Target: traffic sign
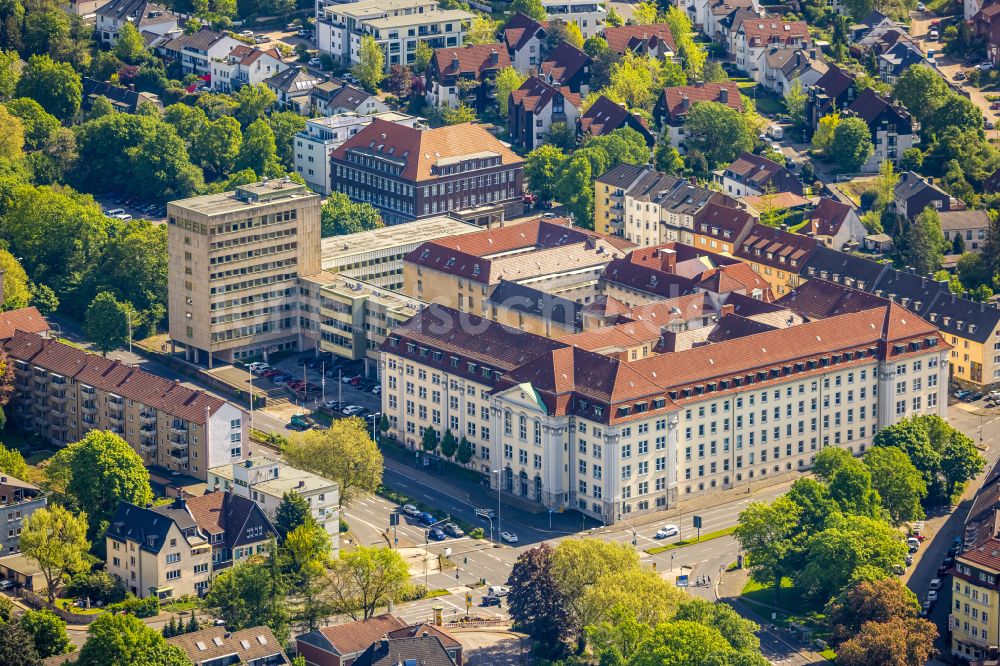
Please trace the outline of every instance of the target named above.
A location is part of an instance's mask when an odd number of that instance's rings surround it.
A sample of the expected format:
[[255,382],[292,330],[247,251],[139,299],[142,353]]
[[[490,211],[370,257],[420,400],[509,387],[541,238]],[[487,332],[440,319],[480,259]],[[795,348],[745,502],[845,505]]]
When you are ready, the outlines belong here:
[[684,574],[682,575],[678,575],[676,579],[676,587],[688,587],[689,582],[688,575]]
[[467,608],[467,609],[471,607],[473,602],[472,592],[467,592],[465,596],[465,601]]

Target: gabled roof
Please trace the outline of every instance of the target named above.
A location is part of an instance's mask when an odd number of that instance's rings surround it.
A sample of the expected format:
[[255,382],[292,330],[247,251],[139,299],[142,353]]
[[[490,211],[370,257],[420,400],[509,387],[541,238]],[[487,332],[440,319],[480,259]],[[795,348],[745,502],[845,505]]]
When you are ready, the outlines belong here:
[[566,85],[583,70],[588,67],[591,59],[586,53],[567,42],[562,41],[549,53],[541,63],[540,69],[542,74],[548,82]]
[[597,182],[618,188],[626,188],[631,185],[646,171],[645,167],[634,165],[627,163],[622,163],[606,172],[594,180]]
[[9,339],[18,332],[39,334],[47,332],[51,327],[34,305],[23,308],[0,312],[0,341]]
[[272,88],[293,96],[299,95],[308,94],[315,85],[322,82],[322,78],[318,78],[299,67],[293,66],[264,80],[263,83]]
[[266,663],[271,666],[289,663],[282,650],[279,642],[267,626],[259,626],[231,632],[225,626],[214,626],[205,629],[168,638],[167,642],[180,648],[196,666],[229,657],[235,657],[238,661],[217,663]]
[[580,117],[579,121],[581,130],[593,136],[600,136],[608,134],[615,130],[628,125],[627,121],[631,117],[634,123],[643,128],[648,142],[652,139],[652,135],[649,131],[645,120],[628,112],[624,107],[616,103],[602,94]]
[[374,96],[369,93],[346,83],[334,84],[329,87],[326,81],[313,87],[310,95],[315,99],[321,99],[330,107],[336,109],[345,109],[349,111],[355,111]]
[[480,80],[485,71],[502,69],[511,65],[509,53],[502,43],[489,43],[485,44],[467,44],[462,47],[451,47],[434,49],[433,61],[435,70],[442,76],[452,77],[468,74],[473,74],[475,79]]
[[146,92],[141,92],[88,77],[82,77],[83,93],[83,108],[89,108],[93,98],[104,97],[113,102],[117,102],[116,106],[127,108],[129,113],[134,113],[142,102],[147,102],[162,110],[163,106],[157,95]]
[[786,21],[770,18],[763,18],[757,19],[749,18],[742,21],[738,30],[745,35],[749,46],[762,46],[767,44],[786,43],[797,39],[807,43],[810,39],[808,24],[804,21]]
[[229,57],[244,66],[251,65],[265,55],[270,57],[279,62],[282,60],[279,52],[274,48],[270,48],[265,50],[244,44],[240,44],[232,49],[229,54]]
[[868,88],[861,92],[848,108],[847,112],[864,120],[869,124],[875,122],[884,112],[889,111],[905,122],[910,119],[910,114],[905,108],[881,96],[872,89]]
[[409,127],[376,117],[372,122],[333,151],[330,157],[343,160],[349,151],[372,155],[402,165],[401,178],[412,181],[423,181],[438,177],[432,169],[464,159],[492,158],[499,157],[503,166],[521,164],[522,159],[479,124],[466,123],[430,129],[426,128]]
[[540,22],[520,12],[517,12],[511,16],[507,23],[502,29],[503,38],[507,48],[511,51],[516,51],[522,48],[540,31],[544,32],[547,22]]
[[886,269],[886,265],[855,255],[834,250],[820,244],[806,262],[801,275],[810,279],[815,278],[826,279],[852,287],[869,291],[873,289],[878,279]]
[[113,0],[97,8],[96,14],[117,21],[130,20],[138,30],[145,26],[166,22],[177,21],[178,17],[163,6],[146,0]]
[[224,33],[214,31],[207,27],[204,27],[197,32],[187,35],[183,34],[173,39],[166,44],[165,48],[172,51],[182,51],[187,48],[203,51],[207,51],[219,42],[225,39],[233,39]]
[[998,169],[985,180],[983,184],[984,190],[988,192],[993,193],[1000,191],[1000,169]]
[[115,514],[107,527],[107,536],[123,541],[131,541],[139,544],[140,549],[156,554],[164,547],[168,533],[175,522],[173,516],[126,502],[120,500]]
[[819,245],[815,239],[810,238],[757,223],[736,250],[736,256],[750,261],[784,268],[793,273],[800,272],[806,261]]
[[383,639],[373,642],[364,653],[358,657],[352,666],[395,666],[411,664],[422,666],[455,666],[455,662],[450,656],[438,636],[433,634],[428,634],[411,637]]
[[853,78],[850,75],[835,64],[830,64],[826,73],[814,84],[814,88],[820,89],[831,98],[837,97],[847,90],[853,82]]
[[912,171],[907,171],[902,174],[894,190],[894,199],[906,201],[928,190],[932,192],[934,197],[945,201],[949,200],[949,195],[928,180],[924,178]]
[[248,499],[230,492],[215,491],[199,496],[186,498],[187,507],[200,529],[208,534],[222,533],[226,547],[231,549],[237,545],[243,535],[243,529],[251,515],[257,514],[257,519],[262,521],[267,528],[264,535],[255,540],[259,541],[268,539],[267,533],[276,534],[271,522],[256,503]]
[[[390,632],[408,627],[404,621],[390,613],[373,616],[365,620],[321,628],[313,632],[299,636],[298,640],[320,646],[336,655],[345,656],[359,654]],[[315,641],[317,632],[327,642],[325,646]]]
[[604,28],[604,36],[610,50],[623,55],[627,50],[635,50],[639,44],[644,42],[649,43],[656,39],[665,43],[672,51],[676,51],[675,41],[667,23],[660,24],[609,26]]
[[[743,111],[744,107],[738,84],[726,82],[728,83],[701,83],[693,85],[669,87],[665,88],[661,96],[661,104],[669,117],[675,119],[686,115],[691,105],[697,102],[706,101],[724,103],[735,110]],[[683,104],[686,98],[688,107]],[[721,101],[724,96],[726,101]]]
[[461,649],[462,645],[453,635],[444,629],[436,626],[430,623],[418,623],[399,629],[389,631],[387,635],[391,639],[407,638],[425,635],[435,635],[446,649]]
[[516,90],[511,93],[511,99],[514,104],[520,106],[527,112],[540,114],[556,96],[561,94],[566,103],[578,108],[581,104],[581,96],[573,93],[567,88],[557,88],[551,85],[538,76],[532,75]]
[[885,307],[888,303],[887,299],[880,298],[862,290],[849,288],[840,284],[813,277],[776,301],[777,305],[784,307],[810,320],[816,320],[844,314],[863,311],[878,307]]
[[738,208],[726,206],[717,202],[711,202],[702,208],[695,217],[695,232],[699,234],[713,237],[736,244],[746,232],[754,223],[753,217],[745,210]]
[[810,228],[815,235],[826,236],[835,236],[847,220],[853,207],[828,197],[821,197],[809,217]]
[[956,211],[942,211],[938,213],[941,229],[945,231],[988,229],[990,224],[988,213],[984,210],[958,210]]
[[752,185],[758,190],[763,191],[764,187],[772,186],[779,192],[789,192],[800,195],[803,191],[802,183],[785,167],[762,156],[747,152],[743,152],[725,170],[726,177],[740,177],[743,181]]

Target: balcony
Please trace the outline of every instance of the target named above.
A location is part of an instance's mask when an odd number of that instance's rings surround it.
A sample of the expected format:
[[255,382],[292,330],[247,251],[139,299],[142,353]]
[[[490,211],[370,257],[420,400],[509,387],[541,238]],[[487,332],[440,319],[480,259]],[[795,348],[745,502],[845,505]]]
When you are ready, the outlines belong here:
[[140,422],[143,424],[155,424],[156,420],[156,412],[153,410],[142,410],[139,415],[140,417]]
[[157,446],[156,442],[148,442],[144,441],[140,443],[140,452],[147,455],[155,455],[157,450]]
[[176,421],[172,421],[170,426],[171,432],[186,435],[188,431],[187,424],[182,421],[178,421],[174,420]]
[[107,416],[110,421],[114,423],[120,423],[124,421],[124,411],[115,411],[113,410],[108,412]]
[[169,455],[172,460],[187,466],[189,457],[186,451],[175,450],[171,450]]
[[188,440],[186,436],[171,434],[169,437],[169,442],[173,445],[177,447],[181,447],[186,449],[188,446]]
[[81,411],[86,414],[94,414],[97,410],[97,404],[93,401],[89,401],[85,400],[81,406]]
[[144,424],[140,426],[140,432],[141,434],[155,437],[157,430],[155,424]]
[[49,379],[47,375],[43,375],[35,374],[33,378],[34,383],[39,386],[47,386]]
[[79,391],[81,395],[88,396],[93,396],[96,394],[96,390],[92,387],[84,385],[79,385]]
[[119,435],[124,435],[124,427],[122,426],[116,426],[114,425],[107,429],[109,430],[109,431]]
[[64,406],[67,401],[67,396],[64,390],[57,393],[52,393],[50,396],[50,400],[53,405]]

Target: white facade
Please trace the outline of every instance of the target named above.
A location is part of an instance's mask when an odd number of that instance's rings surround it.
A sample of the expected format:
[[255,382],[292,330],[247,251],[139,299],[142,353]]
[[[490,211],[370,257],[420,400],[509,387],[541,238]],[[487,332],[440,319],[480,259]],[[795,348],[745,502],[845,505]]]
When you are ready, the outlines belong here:
[[359,63],[362,35],[371,35],[385,52],[386,72],[394,64],[413,65],[417,43],[424,42],[433,48],[462,46],[464,37],[473,15],[462,10],[441,9],[434,0],[363,0],[346,4],[327,4],[316,18],[317,44],[319,50],[346,64]]
[[[170,12],[160,7],[143,2],[135,3],[134,10],[137,14],[119,17],[117,12],[102,13],[101,9],[109,9],[122,3],[101,3],[101,7],[97,9],[95,30],[98,41],[107,46],[113,46],[117,41],[119,32],[126,21],[134,24],[140,32],[147,32],[164,37],[180,33],[177,18]],[[79,6],[85,6],[90,3],[79,3]]]
[[288,69],[289,65],[266,53],[260,55],[254,54],[249,57],[238,57],[231,52],[227,57],[221,60],[214,60],[210,63],[212,68],[210,86],[214,91],[225,92],[231,92],[245,85],[261,84],[266,79]]
[[511,64],[515,69],[523,75],[527,75],[531,70],[538,70],[541,62],[541,52],[543,39],[533,35],[520,49],[510,53]]
[[596,0],[543,0],[542,4],[546,11],[548,20],[560,19],[568,23],[574,23],[579,27],[584,39],[600,34],[605,27],[606,15],[606,8]]

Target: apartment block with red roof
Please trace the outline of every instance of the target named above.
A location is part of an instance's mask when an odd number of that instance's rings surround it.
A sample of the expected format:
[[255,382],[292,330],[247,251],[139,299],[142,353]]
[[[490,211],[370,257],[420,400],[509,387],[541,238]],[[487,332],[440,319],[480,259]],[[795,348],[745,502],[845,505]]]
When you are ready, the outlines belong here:
[[550,84],[542,78],[533,75],[519,87],[511,93],[509,103],[508,129],[514,142],[526,150],[531,150],[545,143],[547,133],[553,123],[563,123],[575,130],[579,116],[582,100],[580,95],[562,87],[557,83]]
[[733,35],[732,52],[738,68],[746,72],[757,82],[764,82],[766,70],[765,55],[769,47],[778,46],[785,48],[799,48],[811,46],[812,41],[806,21],[784,21],[777,18],[748,16],[742,20]]
[[523,211],[523,160],[481,126],[468,123],[437,128],[410,127],[376,118],[373,122],[333,150],[331,156],[332,188],[348,195],[352,200],[368,202],[378,208],[386,224],[397,224],[448,213],[484,227],[518,215]]
[[507,48],[509,59],[516,70],[524,74],[537,69],[541,60],[541,51],[544,44],[547,22],[540,22],[522,13],[518,12],[512,15],[500,31],[502,41]]
[[249,425],[245,412],[231,403],[135,368],[32,333],[18,332],[4,342],[4,349],[13,362],[15,374],[12,417],[23,427],[32,431],[58,447],[81,440],[91,430],[110,430],[126,440],[147,465],[205,480],[210,467],[241,460],[247,453],[249,442]]
[[671,145],[675,146],[682,154],[686,152],[684,126],[690,107],[699,102],[716,102],[742,112],[744,107],[738,85],[734,83],[699,83],[693,85],[668,87],[664,89],[654,107],[653,116],[659,128],[667,134]]
[[480,112],[496,103],[495,86],[494,80],[497,73],[504,68],[511,66],[509,54],[503,44],[495,43],[473,45],[467,44],[460,48],[450,48],[436,49],[426,74],[426,100],[433,107],[457,108],[461,102]]
[[[632,333],[624,327],[576,337],[594,338],[596,352],[563,340],[554,341],[442,307],[430,306],[390,333],[382,347],[385,390],[382,409],[391,421],[390,433],[412,448],[418,447],[422,430],[429,427],[467,437],[477,451],[470,466],[510,495],[553,509],[574,508],[612,524],[625,517],[672,508],[681,499],[747,488],[772,479],[792,479],[809,468],[820,449],[835,445],[858,455],[870,447],[876,431],[908,415],[945,413],[949,345],[933,326],[885,298],[852,299],[852,290],[813,279],[794,295],[772,304],[739,296],[720,315],[699,344],[678,339],[683,330],[648,328]],[[453,399],[440,400],[443,386]]]

